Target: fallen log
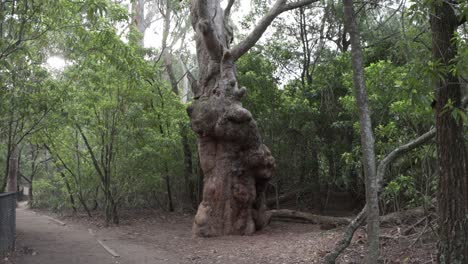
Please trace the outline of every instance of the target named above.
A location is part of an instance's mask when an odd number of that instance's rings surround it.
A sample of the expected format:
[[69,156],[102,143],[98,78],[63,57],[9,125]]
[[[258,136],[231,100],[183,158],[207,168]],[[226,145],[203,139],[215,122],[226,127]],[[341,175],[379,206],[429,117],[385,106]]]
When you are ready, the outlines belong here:
[[422,207],[418,207],[410,209],[396,212],[394,212],[380,217],[380,221],[382,225],[388,225],[392,226],[395,225],[406,224],[410,225],[416,223],[422,218],[426,217],[426,216],[431,213],[429,212]]
[[[279,209],[277,210],[269,210],[268,213],[271,220],[276,221],[296,222],[325,225],[337,227],[344,225],[350,225],[352,218],[346,217],[339,217],[319,215],[305,212],[287,209]],[[428,212],[422,207],[418,207],[410,209],[391,213],[386,215],[380,216],[380,220],[381,224],[390,226],[404,224],[411,224],[426,216]],[[360,224],[366,224],[365,217]]]
[[271,216],[271,220],[286,221],[297,221],[314,224],[323,224],[339,226],[342,225],[346,225],[350,223],[352,219],[345,217],[337,217],[318,215],[313,214],[305,212],[298,211],[286,209],[280,209],[276,210],[271,210],[267,212]]

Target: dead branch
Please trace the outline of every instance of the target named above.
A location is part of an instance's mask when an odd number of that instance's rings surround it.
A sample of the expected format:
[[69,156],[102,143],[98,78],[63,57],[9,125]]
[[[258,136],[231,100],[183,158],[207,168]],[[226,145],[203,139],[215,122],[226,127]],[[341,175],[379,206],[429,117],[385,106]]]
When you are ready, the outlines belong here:
[[289,3],[285,0],[277,0],[273,6],[267,13],[259,22],[257,25],[247,37],[235,47],[233,48],[231,53],[234,61],[235,61],[239,58],[251,48],[255,45],[272,22],[277,16],[284,12],[307,5],[311,4],[319,0],[305,0],[297,1]]

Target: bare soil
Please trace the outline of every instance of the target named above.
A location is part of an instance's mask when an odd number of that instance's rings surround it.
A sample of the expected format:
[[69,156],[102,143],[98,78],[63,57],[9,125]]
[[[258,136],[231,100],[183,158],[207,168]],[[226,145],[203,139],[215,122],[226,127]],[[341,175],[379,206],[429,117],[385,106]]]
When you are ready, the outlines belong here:
[[[236,264],[271,263],[279,264],[306,263],[321,263],[323,257],[341,237],[343,228],[322,231],[318,225],[296,223],[272,222],[266,229],[251,236],[233,236],[209,238],[193,238],[191,232],[193,214],[170,213],[152,210],[128,210],[122,212],[120,226],[104,227],[102,216],[98,215],[92,218],[79,214],[57,217],[68,224],[64,227],[52,223],[52,229],[38,234],[38,237],[28,237],[25,232],[33,233],[34,226],[43,229],[40,225],[36,225],[37,219],[31,218],[28,229],[24,229],[19,221],[18,226],[19,232],[25,234],[18,236],[17,264],[42,263],[161,263],[199,264],[230,263]],[[408,226],[398,226],[382,228],[382,263],[435,263],[435,247],[434,236],[430,228],[424,224],[406,237],[402,233]],[[337,263],[363,263],[364,249],[366,241],[365,231],[362,227],[355,234],[352,245],[341,255]],[[55,262],[49,257],[47,262],[39,262],[23,261],[29,258],[50,254],[46,247],[53,247],[58,240],[65,249],[61,249],[63,258]],[[75,257],[68,252],[75,252],[79,255],[85,254],[97,256],[96,262],[74,262],[69,259]],[[94,242],[96,238],[102,240],[119,254],[121,258],[113,258]],[[34,257],[30,251],[22,252],[21,247],[31,247],[33,251],[42,247]],[[93,229],[94,237],[88,233],[87,229]],[[54,230],[61,231],[57,235]],[[88,246],[80,246],[83,242]]]

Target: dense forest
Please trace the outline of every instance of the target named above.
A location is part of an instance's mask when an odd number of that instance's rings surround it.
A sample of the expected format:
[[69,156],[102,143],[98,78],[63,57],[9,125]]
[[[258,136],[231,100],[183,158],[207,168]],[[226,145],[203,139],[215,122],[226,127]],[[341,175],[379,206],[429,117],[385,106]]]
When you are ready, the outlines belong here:
[[438,263],[468,263],[468,158],[466,150],[466,104],[468,100],[468,2],[448,0],[372,0],[368,1],[336,0],[179,0],[137,0],[129,1],[93,0],[2,0],[0,6],[0,191],[19,191],[28,197],[30,207],[60,214],[85,214],[89,217],[102,219],[106,226],[118,225],[123,211],[152,208],[163,214],[173,212],[191,214],[194,236],[250,235],[276,220],[313,222],[343,231],[335,246],[322,256],[325,263],[333,263],[350,244],[354,233],[361,226],[366,225],[365,263],[377,263],[383,249],[380,227],[387,215],[410,215],[414,227],[425,225],[423,232],[433,232]]

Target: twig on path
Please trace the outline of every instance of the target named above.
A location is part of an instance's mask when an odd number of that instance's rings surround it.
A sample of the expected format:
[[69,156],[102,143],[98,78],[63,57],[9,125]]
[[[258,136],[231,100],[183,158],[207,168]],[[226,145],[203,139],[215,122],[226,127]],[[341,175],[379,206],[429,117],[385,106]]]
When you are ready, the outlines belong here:
[[47,216],[47,218],[55,222],[60,225],[64,226],[67,224],[59,220],[49,216]]
[[103,243],[103,241],[99,240],[96,241],[110,254],[114,257],[120,257],[120,255],[119,255],[112,249]]

